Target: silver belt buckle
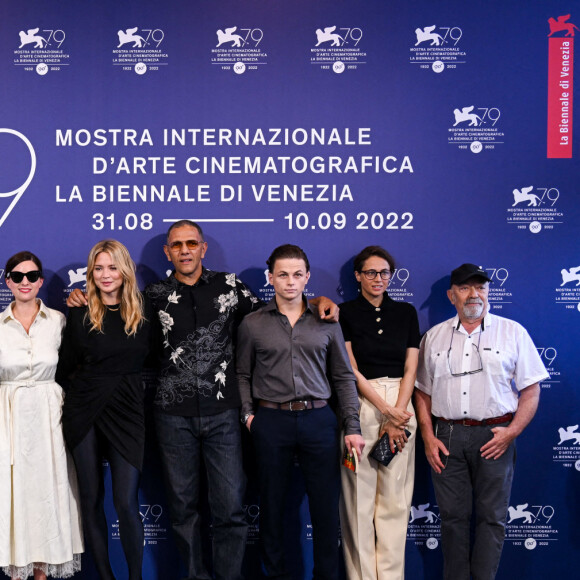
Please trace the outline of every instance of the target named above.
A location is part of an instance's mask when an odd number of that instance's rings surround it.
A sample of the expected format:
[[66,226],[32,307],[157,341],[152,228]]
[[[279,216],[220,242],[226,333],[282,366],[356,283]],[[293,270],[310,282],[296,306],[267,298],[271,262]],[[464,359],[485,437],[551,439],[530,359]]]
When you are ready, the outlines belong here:
[[[303,411],[307,409],[308,407],[307,401],[290,401],[289,404],[289,410],[292,411]],[[294,408],[294,405],[301,406],[301,407]]]

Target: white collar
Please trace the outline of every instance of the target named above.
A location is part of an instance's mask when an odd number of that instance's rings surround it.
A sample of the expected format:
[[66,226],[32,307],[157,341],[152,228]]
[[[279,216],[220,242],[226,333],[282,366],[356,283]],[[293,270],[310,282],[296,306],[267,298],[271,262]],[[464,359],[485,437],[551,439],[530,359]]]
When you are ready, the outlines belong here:
[[[454,330],[470,335],[481,331],[482,324],[474,329],[471,333],[468,333],[462,325],[457,313],[453,318],[448,321]],[[492,326],[493,322],[493,315],[489,311],[489,305],[488,303],[487,311],[484,317],[483,322],[483,330]]]
[[[15,320],[12,310],[14,303],[14,301],[9,304],[9,305],[0,315],[0,324],[10,319]],[[39,305],[39,310],[38,314],[45,318],[49,317],[48,316],[48,309],[41,299],[37,298],[37,302]]]

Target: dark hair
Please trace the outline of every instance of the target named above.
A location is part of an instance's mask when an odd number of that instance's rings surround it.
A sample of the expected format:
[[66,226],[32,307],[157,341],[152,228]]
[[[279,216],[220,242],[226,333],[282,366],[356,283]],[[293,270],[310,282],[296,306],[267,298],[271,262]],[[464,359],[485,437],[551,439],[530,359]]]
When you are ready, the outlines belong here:
[[38,269],[42,274],[42,264],[40,260],[36,255],[31,252],[27,251],[22,251],[17,253],[8,259],[5,266],[5,275],[9,273],[19,264],[25,261],[30,261],[34,262]]
[[354,259],[354,271],[360,273],[367,259],[373,256],[381,258],[387,261],[392,273],[396,268],[396,264],[394,259],[390,253],[380,246],[375,245],[365,247]]
[[170,233],[175,229],[180,227],[189,226],[194,228],[198,230],[199,234],[201,237],[202,241],[204,241],[204,237],[202,227],[195,222],[191,220],[186,219],[182,219],[172,224],[169,228],[167,232],[167,242],[169,239]]
[[307,272],[311,271],[308,259],[305,252],[298,246],[290,244],[285,244],[275,248],[266,262],[268,266],[269,272],[273,272],[276,261],[280,259],[302,259],[305,263]]

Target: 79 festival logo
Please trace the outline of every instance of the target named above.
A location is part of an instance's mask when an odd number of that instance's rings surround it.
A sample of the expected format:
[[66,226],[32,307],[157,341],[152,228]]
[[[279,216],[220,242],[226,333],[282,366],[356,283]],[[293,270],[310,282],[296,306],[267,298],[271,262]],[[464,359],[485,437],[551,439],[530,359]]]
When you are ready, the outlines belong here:
[[248,545],[253,545],[259,543],[259,526],[260,506],[257,504],[247,504],[243,505],[243,510],[248,527],[248,533],[246,543]]
[[[552,461],[559,464],[563,467],[569,468],[574,467],[575,471],[580,471],[580,432],[578,429],[579,426],[577,422],[576,425],[569,425],[565,424],[557,429],[554,435],[554,445],[552,448]],[[569,420],[568,422],[574,422]]]
[[441,521],[438,507],[435,505],[431,506],[430,502],[410,507],[410,517],[407,530],[407,539],[413,542],[418,546],[425,546],[432,551],[439,546],[441,537],[440,524]]
[[488,298],[490,309],[503,309],[504,305],[512,303],[512,293],[509,289],[509,286],[505,285],[509,277],[509,270],[503,267],[495,268],[489,268],[485,268],[491,281],[490,282]]
[[533,550],[538,547],[547,546],[552,542],[557,541],[558,531],[551,522],[555,515],[555,510],[553,506],[549,505],[532,505],[528,502],[508,507],[508,515],[506,525],[506,535],[505,539],[506,543],[516,546],[524,547],[529,550]]
[[261,45],[265,35],[261,28],[233,26],[216,30],[216,45],[211,51],[211,64],[219,66],[222,70],[232,72],[239,75],[249,71],[257,71],[260,66],[267,64],[268,55]]
[[160,540],[164,540],[168,539],[167,528],[167,522],[160,522],[160,519],[164,516],[164,511],[162,506],[158,504],[142,504],[140,507],[140,515],[143,523],[144,531],[144,537],[146,544],[157,544]]
[[463,35],[462,28],[455,26],[445,26],[430,25],[416,28],[414,32],[416,42],[410,49],[410,63],[418,66],[422,69],[429,69],[436,73],[441,73],[447,69],[456,69],[458,64],[465,64],[466,53],[460,46],[460,41]]
[[34,72],[42,77],[49,72],[59,71],[64,67],[69,66],[70,55],[61,48],[66,38],[66,33],[63,29],[34,27],[26,30],[20,30],[18,34],[19,42],[18,48],[14,52],[14,65],[21,67],[28,72]]
[[[139,507],[139,513],[143,524],[144,532],[144,545],[157,545],[160,541],[168,540],[168,526],[165,520],[163,507],[159,504],[141,504]],[[115,540],[120,540],[119,529],[119,522],[117,518],[116,522],[111,524],[111,538]]]
[[555,445],[553,447],[553,458],[554,463],[559,464],[566,468],[570,468],[574,467],[577,471],[580,471],[580,437],[579,424],[577,423],[574,425],[566,425],[558,428],[554,438]]
[[507,210],[507,224],[516,226],[518,230],[529,231],[534,234],[538,234],[543,230],[553,230],[555,225],[561,225],[563,221],[563,213],[555,206],[560,196],[560,189],[553,187],[536,187],[532,184],[512,189],[513,203]]
[[167,66],[168,56],[161,47],[166,35],[162,29],[132,27],[118,30],[116,34],[116,47],[113,51],[113,65],[119,67],[124,71],[134,72],[139,75],[143,75],[151,71],[158,71],[160,66]]
[[560,382],[559,378],[561,374],[554,365],[554,362],[558,357],[557,349],[553,347],[537,347],[536,349],[550,376],[550,378],[541,382],[541,389],[550,389],[553,384],[559,384]]
[[504,133],[500,131],[498,124],[502,113],[498,107],[483,107],[470,104],[462,104],[453,110],[452,116],[453,124],[448,130],[448,143],[456,146],[460,149],[469,150],[473,153],[478,154],[484,150],[493,150],[497,144],[503,144]]
[[410,277],[410,273],[408,269],[404,268],[396,268],[392,273],[389,282],[388,291],[389,295],[393,300],[413,302],[414,295],[407,285]]
[[575,310],[580,312],[580,265],[569,265],[569,267],[562,268],[560,272],[560,285],[555,288],[556,297],[555,302],[564,306],[566,310]]
[[346,71],[354,71],[361,65],[366,64],[367,55],[359,45],[363,37],[363,30],[358,27],[339,27],[335,25],[316,29],[315,34],[316,44],[310,50],[310,60],[311,64],[323,70],[331,71],[340,75]]

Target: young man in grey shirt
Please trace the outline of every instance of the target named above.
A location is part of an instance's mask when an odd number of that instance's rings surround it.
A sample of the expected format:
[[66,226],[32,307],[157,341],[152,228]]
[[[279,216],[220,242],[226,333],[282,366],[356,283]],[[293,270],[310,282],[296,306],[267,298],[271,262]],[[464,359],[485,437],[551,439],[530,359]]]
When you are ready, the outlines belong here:
[[[291,579],[285,560],[283,515],[287,490],[295,452],[305,479],[313,530],[314,578],[338,579],[338,504],[340,489],[340,429],[345,429],[344,446],[360,455],[365,444],[360,432],[356,384],[339,325],[323,324],[304,298],[303,291],[310,277],[309,264],[305,253],[297,246],[286,245],[276,248],[268,260],[269,280],[275,290],[275,296],[267,306],[245,317],[238,331],[237,356],[237,371],[242,403],[241,420],[252,433],[259,471],[261,552],[268,577]],[[343,424],[339,425],[335,415],[327,404],[333,389],[336,393]]]

